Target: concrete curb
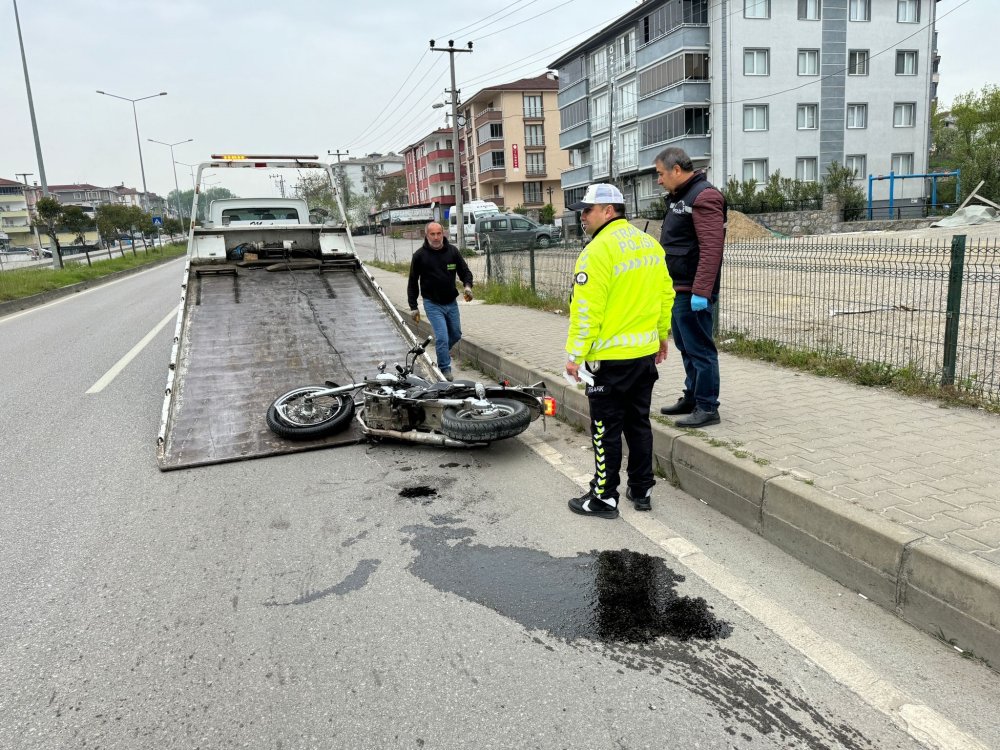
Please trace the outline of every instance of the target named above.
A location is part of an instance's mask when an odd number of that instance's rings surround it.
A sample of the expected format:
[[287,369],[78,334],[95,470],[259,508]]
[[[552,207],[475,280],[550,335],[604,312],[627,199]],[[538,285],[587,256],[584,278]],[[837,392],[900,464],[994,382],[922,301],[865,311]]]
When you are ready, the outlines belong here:
[[113,272],[108,275],[51,290],[27,297],[0,302],[0,317],[45,304],[89,289],[184,257],[182,254],[168,258],[159,259],[152,262],[131,268]]
[[[730,517],[821,573],[861,594],[920,629],[981,659],[994,668],[1000,667],[1000,570],[969,554],[945,546],[902,525],[886,520],[780,471],[737,456],[694,435],[662,424],[653,418],[654,454],[658,467],[671,483]],[[519,384],[544,381],[559,404],[559,420],[587,429],[589,425],[589,408],[583,391],[512,356],[502,354],[464,338],[454,352],[460,360],[470,360],[476,368],[498,379],[506,377]],[[421,332],[430,334],[429,325],[421,323]]]

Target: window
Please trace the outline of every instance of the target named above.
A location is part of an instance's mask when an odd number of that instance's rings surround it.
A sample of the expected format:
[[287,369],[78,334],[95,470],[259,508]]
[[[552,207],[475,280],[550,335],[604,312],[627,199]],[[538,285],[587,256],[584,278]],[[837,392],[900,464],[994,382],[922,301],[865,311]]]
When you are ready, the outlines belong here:
[[744,105],[744,131],[764,131],[768,130],[768,105]]
[[891,160],[891,169],[896,175],[905,174],[913,174],[914,153],[897,153],[892,155]]
[[893,127],[897,128],[910,127],[915,127],[916,103],[895,103],[893,115]]
[[901,23],[918,23],[920,19],[919,16],[919,0],[897,0],[897,21]]
[[617,156],[617,163],[620,169],[635,169],[638,165],[638,131],[636,128],[620,131],[619,142],[619,148]]
[[709,128],[709,110],[706,106],[701,108],[678,108],[651,118],[640,123],[640,148],[644,149],[650,146],[684,136],[707,135]]
[[849,129],[862,129],[867,127],[867,104],[860,103],[858,104],[847,104],[847,116],[846,127]]
[[590,107],[592,128],[595,131],[606,130],[610,124],[610,119],[608,105],[608,96],[606,92],[592,98]]
[[917,51],[897,51],[896,58],[895,71],[896,75],[917,75]]
[[523,116],[526,118],[541,118],[543,115],[542,95],[523,95]]
[[821,16],[821,0],[798,0],[798,20],[819,20]]
[[704,53],[683,53],[675,56],[644,70],[639,73],[639,97],[646,97],[653,93],[686,80],[708,80],[708,55]]
[[796,179],[803,182],[816,182],[818,174],[817,157],[796,158]]
[[798,75],[803,76],[814,76],[819,74],[819,50],[813,49],[800,49],[798,52]]
[[631,31],[617,38],[615,46],[615,53],[614,62],[615,72],[620,74],[631,70],[634,66],[634,31]]
[[855,76],[867,76],[869,63],[869,50],[850,50],[848,56],[848,75]]
[[525,182],[523,185],[524,204],[540,204],[544,202],[543,199],[542,184],[539,180],[538,182]]
[[849,0],[849,21],[870,21],[870,0]]
[[592,158],[592,168],[595,175],[599,174],[604,175],[608,174],[609,166],[609,139],[605,137],[599,140],[593,141]]
[[767,159],[756,159],[752,160],[743,160],[743,181],[748,182],[753,179],[759,184],[766,182],[768,178],[768,164]]
[[636,82],[634,79],[627,82],[619,84],[616,91],[616,122],[620,122],[626,120],[636,117],[637,110]]
[[492,151],[484,154],[480,155],[479,159],[480,163],[480,173],[489,171],[493,169],[504,169],[505,165],[504,156],[504,151]]
[[852,155],[846,155],[844,163],[845,167],[851,170],[855,173],[855,179],[859,180],[867,178],[866,155],[862,154],[854,154]]
[[544,132],[544,126],[540,125],[525,125],[525,146],[530,147],[542,147],[545,145]]
[[598,86],[607,82],[607,56],[605,47],[602,47],[589,56],[589,64],[588,68],[589,72],[590,82],[592,86]]
[[769,49],[744,49],[744,75],[755,75],[764,76],[769,75]]
[[587,121],[589,112],[588,105],[588,99],[584,98],[577,101],[563,108],[560,108],[560,124],[561,130],[566,130]]
[[526,154],[526,174],[531,175],[544,176],[546,173],[545,160],[545,156],[544,152],[532,152]]
[[745,18],[757,18],[766,19],[770,17],[770,0],[744,0],[744,14]]
[[814,130],[818,128],[818,104],[800,104],[797,108],[797,130]]
[[477,129],[477,135],[478,143],[480,144],[495,140],[503,140],[503,123],[495,122],[484,124]]

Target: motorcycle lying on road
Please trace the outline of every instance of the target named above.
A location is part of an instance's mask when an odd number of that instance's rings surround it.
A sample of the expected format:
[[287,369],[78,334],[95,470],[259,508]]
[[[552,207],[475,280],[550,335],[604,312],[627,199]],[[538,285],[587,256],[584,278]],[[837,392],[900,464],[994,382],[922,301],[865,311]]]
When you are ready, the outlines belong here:
[[378,364],[378,374],[359,383],[340,385],[329,381],[323,386],[302,386],[279,396],[267,410],[266,421],[272,432],[286,439],[318,439],[346,429],[355,415],[365,437],[385,438],[450,447],[473,447],[518,435],[540,416],[553,416],[556,410],[555,398],[547,396],[543,382],[529,386],[489,385],[467,380],[432,382],[414,374],[415,363],[430,342],[429,338],[406,353],[405,366],[395,365],[396,373],[386,372],[386,362]]

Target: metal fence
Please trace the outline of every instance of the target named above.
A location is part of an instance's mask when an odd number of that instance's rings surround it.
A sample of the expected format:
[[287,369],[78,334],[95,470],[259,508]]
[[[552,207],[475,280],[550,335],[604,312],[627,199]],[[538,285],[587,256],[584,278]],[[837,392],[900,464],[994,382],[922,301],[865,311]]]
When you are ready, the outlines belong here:
[[982,239],[968,245],[963,235],[949,241],[875,241],[863,238],[809,239],[730,244],[726,248],[718,317],[719,337],[741,336],[754,340],[770,340],[789,347],[849,357],[860,362],[883,363],[945,385],[951,385],[992,401],[1000,401],[1000,353],[1000,242]]
[[[951,385],[990,401],[1000,401],[1000,241],[980,240],[967,244],[963,235],[950,240],[875,240],[864,238],[809,238],[734,243],[726,246],[718,318],[720,339],[735,337],[772,341],[791,348],[817,352],[908,370],[915,376],[944,385]],[[548,248],[478,255],[468,261],[477,279],[530,287],[541,295],[569,303],[575,261],[583,244],[567,242]]]

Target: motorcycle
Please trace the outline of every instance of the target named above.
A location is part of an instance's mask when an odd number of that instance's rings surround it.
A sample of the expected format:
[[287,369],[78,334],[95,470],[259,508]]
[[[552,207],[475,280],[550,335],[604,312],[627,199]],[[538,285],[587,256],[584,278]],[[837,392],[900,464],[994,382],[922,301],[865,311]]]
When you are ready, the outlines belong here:
[[527,386],[511,386],[507,381],[494,386],[466,380],[431,382],[413,373],[415,364],[432,339],[428,338],[408,351],[404,366],[395,363],[395,373],[386,371],[386,362],[379,363],[377,375],[363,382],[341,385],[329,381],[323,386],[302,386],[279,396],[267,410],[266,421],[272,432],[286,439],[318,439],[346,429],[355,416],[364,435],[370,438],[387,438],[446,447],[474,447],[518,435],[540,416],[555,416],[556,400],[547,395],[544,383]]

